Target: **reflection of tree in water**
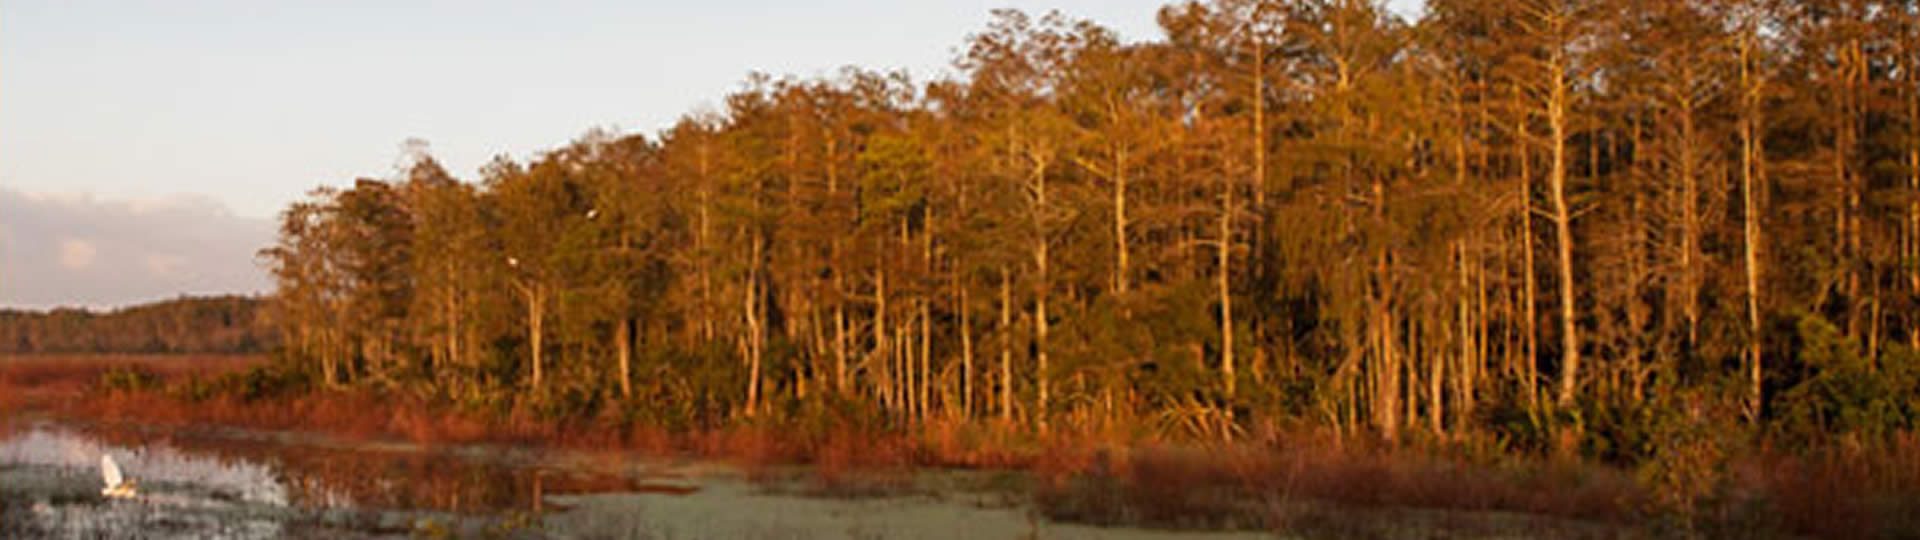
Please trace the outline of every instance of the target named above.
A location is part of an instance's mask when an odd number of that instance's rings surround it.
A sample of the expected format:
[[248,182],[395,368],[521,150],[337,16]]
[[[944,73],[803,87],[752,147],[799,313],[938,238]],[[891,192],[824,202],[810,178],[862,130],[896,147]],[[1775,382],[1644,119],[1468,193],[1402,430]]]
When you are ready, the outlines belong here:
[[542,466],[536,456],[502,456],[440,449],[394,448],[375,443],[344,447],[318,441],[289,441],[289,434],[275,437],[224,435],[157,435],[117,429],[93,429],[92,434],[107,442],[134,447],[163,444],[226,461],[239,460],[271,465],[286,488],[290,505],[308,508],[366,508],[490,513],[508,510],[540,510],[534,504],[545,494],[634,491],[634,482],[606,471]]

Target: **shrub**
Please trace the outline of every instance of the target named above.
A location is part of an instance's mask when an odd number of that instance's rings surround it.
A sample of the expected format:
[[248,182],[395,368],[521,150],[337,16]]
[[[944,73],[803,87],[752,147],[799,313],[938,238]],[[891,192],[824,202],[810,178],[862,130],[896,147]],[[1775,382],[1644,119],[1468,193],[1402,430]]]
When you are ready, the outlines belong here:
[[1634,453],[1644,456],[1638,467],[1636,477],[1651,498],[1648,513],[1664,518],[1656,524],[1669,526],[1688,536],[1699,535],[1702,524],[1722,522],[1732,502],[1730,464],[1745,439],[1737,403],[1709,390],[1693,389],[1657,393],[1664,398],[1654,400],[1635,423],[1642,434]]
[[130,365],[119,365],[108,369],[99,376],[98,390],[109,393],[125,393],[140,392],[158,388],[160,384],[160,378],[150,370],[140,366]]
[[1794,360],[1807,374],[1775,400],[1777,414],[1772,427],[1790,444],[1808,448],[1834,437],[1866,441],[1881,440],[1896,432],[1914,429],[1914,419],[1920,415],[1920,364],[1920,355],[1901,345],[1889,345],[1880,363],[1862,354],[1857,343],[1841,334],[1830,322],[1808,315],[1797,326],[1801,345]]

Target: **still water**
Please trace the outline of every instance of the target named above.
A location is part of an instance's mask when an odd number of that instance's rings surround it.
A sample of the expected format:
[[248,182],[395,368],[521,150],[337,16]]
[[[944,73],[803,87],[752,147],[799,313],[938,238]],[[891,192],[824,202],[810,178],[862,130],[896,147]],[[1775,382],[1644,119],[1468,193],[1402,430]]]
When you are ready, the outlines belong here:
[[[627,454],[537,451],[520,448],[481,445],[431,448],[404,444],[347,443],[298,435],[225,430],[183,434],[39,423],[0,434],[0,537],[93,538],[217,538],[454,536],[458,537],[559,538],[1256,538],[1262,535],[1110,529],[1051,523],[1037,516],[995,473],[939,471],[914,472],[913,488],[884,496],[824,497],[808,491],[801,471],[781,480],[748,481],[738,469],[701,461],[642,458]],[[140,497],[132,501],[101,498],[100,455],[111,455],[139,485]]]

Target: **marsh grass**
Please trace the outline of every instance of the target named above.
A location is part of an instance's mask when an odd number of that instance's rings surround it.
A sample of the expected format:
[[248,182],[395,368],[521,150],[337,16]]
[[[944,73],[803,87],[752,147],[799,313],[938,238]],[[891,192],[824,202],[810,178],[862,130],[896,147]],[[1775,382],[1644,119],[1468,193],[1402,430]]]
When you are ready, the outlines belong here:
[[[427,446],[480,443],[689,457],[730,461],[754,481],[795,486],[809,495],[854,498],[916,493],[915,472],[928,468],[1022,471],[1025,480],[1001,487],[1025,493],[1040,515],[1058,521],[1153,528],[1267,530],[1311,536],[1395,537],[1406,530],[1354,525],[1356,519],[1413,519],[1430,528],[1472,534],[1515,529],[1575,537],[1631,531],[1656,535],[1849,538],[1899,538],[1920,535],[1920,438],[1908,432],[1877,443],[1843,440],[1826,446],[1788,451],[1766,447],[1734,447],[1714,456],[1712,478],[1660,475],[1573,458],[1520,456],[1485,448],[1486,441],[1473,437],[1384,444],[1307,429],[1264,430],[1235,443],[1185,441],[1140,434],[1033,430],[991,422],[928,421],[910,432],[864,416],[769,419],[717,426],[672,429],[607,415],[580,419],[554,419],[528,407],[475,410],[427,395],[389,390],[288,390],[260,357],[44,356],[0,359],[0,429],[30,414],[166,428],[232,428],[313,433],[351,441],[402,441]],[[1656,527],[1676,511],[1668,499],[1681,494],[1686,527]],[[1701,488],[1680,494],[1671,487]]]
[[1168,446],[1097,452],[1084,468],[1053,473],[1037,490],[1035,502],[1052,519],[1115,526],[1123,525],[1175,529],[1248,529],[1289,530],[1304,526],[1308,528],[1334,508],[1393,508],[1450,512],[1505,512],[1572,520],[1622,524],[1631,522],[1639,490],[1624,473],[1601,466],[1485,463],[1446,455],[1445,450],[1333,443],[1323,438],[1303,436],[1288,444],[1240,444],[1203,448]]

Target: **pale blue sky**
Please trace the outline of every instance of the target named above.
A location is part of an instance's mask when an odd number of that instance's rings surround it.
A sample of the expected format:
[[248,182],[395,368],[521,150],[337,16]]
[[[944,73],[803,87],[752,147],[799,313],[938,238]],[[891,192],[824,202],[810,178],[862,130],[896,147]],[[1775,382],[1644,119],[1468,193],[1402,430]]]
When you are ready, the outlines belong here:
[[[521,159],[598,127],[652,134],[689,110],[714,104],[752,71],[806,76],[828,74],[842,65],[908,69],[919,81],[943,73],[966,36],[983,28],[991,8],[1056,9],[1108,25],[1130,40],[1162,37],[1152,19],[1162,0],[888,0],[626,2],[546,1],[328,1],[188,0],[137,2],[7,0],[0,3],[0,188],[25,195],[11,199],[134,209],[162,206],[204,209],[255,228],[289,202],[320,183],[343,185],[356,176],[388,176],[405,138],[421,137],[453,172],[466,178],[494,154],[507,153]],[[7,222],[14,211],[0,216],[0,305],[45,303],[21,299],[21,272],[9,267],[31,260],[59,260],[58,254],[23,253],[23,242],[6,238],[37,227]],[[144,299],[131,294],[86,301],[111,304]],[[261,282],[234,283],[234,290],[256,290]]]
[[[468,175],[493,155],[507,151],[518,158],[565,142],[596,126],[653,133],[694,107],[716,102],[752,69],[778,74],[824,75],[843,65],[908,68],[919,78],[946,68],[955,47],[985,24],[988,10],[1007,2],[920,2],[880,1],[797,2],[716,0],[685,2],[360,2],[194,1],[129,3],[11,0],[0,3],[0,184],[32,192],[90,192],[102,197],[159,197],[177,193],[210,194],[245,216],[267,217],[316,183],[343,183],[358,175],[385,175],[407,137],[425,138],[457,174]],[[1016,1],[1015,5],[1036,11],[1052,7],[1098,20],[1130,37],[1158,37],[1152,18],[1159,1]]]

